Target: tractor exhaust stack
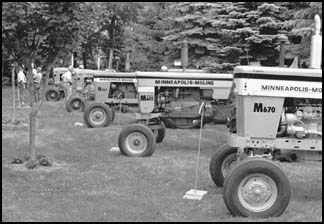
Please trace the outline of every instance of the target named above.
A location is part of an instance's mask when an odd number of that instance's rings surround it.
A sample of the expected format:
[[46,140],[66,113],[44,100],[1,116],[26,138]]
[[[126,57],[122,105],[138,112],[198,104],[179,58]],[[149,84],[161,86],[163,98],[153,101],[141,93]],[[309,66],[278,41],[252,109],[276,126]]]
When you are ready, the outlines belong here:
[[320,69],[321,68],[322,60],[322,36],[320,35],[321,23],[320,18],[317,14],[314,19],[315,21],[315,35],[312,36],[311,43],[311,47],[310,64],[310,68]]

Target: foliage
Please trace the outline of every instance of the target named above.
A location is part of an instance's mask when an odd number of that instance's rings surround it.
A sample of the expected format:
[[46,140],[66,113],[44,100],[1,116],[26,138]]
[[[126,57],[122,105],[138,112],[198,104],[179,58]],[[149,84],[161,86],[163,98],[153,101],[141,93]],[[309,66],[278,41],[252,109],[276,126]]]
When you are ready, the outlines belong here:
[[[215,68],[219,71],[225,70],[231,71],[235,65],[241,62],[240,59],[247,55],[252,56],[252,60],[260,60],[262,65],[273,66],[278,65],[279,43],[278,38],[282,35],[297,33],[304,36],[305,28],[301,21],[297,21],[297,18],[303,18],[303,22],[307,18],[312,18],[307,25],[313,24],[313,14],[321,14],[321,3],[300,3],[292,2],[286,3],[274,2],[187,2],[173,3],[178,13],[169,19],[173,22],[173,27],[163,39],[172,41],[175,47],[179,45],[185,38],[188,42],[190,47],[189,54],[189,62],[191,62],[191,66],[198,65]],[[309,40],[298,46],[307,49],[308,55],[305,59],[309,58]],[[288,50],[287,56],[292,57]],[[297,29],[297,27],[302,27],[302,29]],[[296,50],[293,53],[298,54]]]
[[286,55],[290,58],[298,57],[300,66],[301,64],[304,68],[309,66],[310,49],[311,43],[311,37],[314,33],[314,19],[315,15],[319,15],[322,20],[322,2],[290,2],[286,4],[289,9],[288,12],[294,18],[291,20],[286,22],[285,25],[291,27],[291,31],[287,34],[291,43],[288,45]]
[[[76,41],[79,24],[80,12],[78,3],[68,2],[4,2],[2,5],[2,46],[6,49],[8,53],[17,64],[24,68],[27,74],[27,85],[29,92],[29,99],[32,107],[29,115],[30,119],[30,135],[29,148],[32,162],[35,158],[36,115],[42,103],[42,100],[35,102],[34,82],[33,81],[32,64],[37,61],[47,69],[46,77],[48,78],[49,70],[60,54],[71,49]],[[42,93],[44,99],[45,86]],[[44,79],[47,87],[47,78]]]
[[[164,64],[171,66],[173,61],[180,59],[180,44],[185,38],[189,44],[189,61],[191,67],[201,66],[215,68],[219,70],[230,70],[247,55],[254,57],[249,60],[259,60],[264,65],[277,65],[279,51],[278,44],[278,37],[283,34],[289,37],[289,44],[286,57],[291,59],[298,55],[301,62],[307,64],[309,59],[310,37],[313,31],[314,14],[322,15],[322,2],[144,2],[46,2],[25,2],[21,3],[2,3],[2,14],[3,40],[2,49],[4,58],[10,59],[10,48],[23,49],[27,43],[39,38],[43,54],[38,52],[36,62],[40,63],[47,51],[59,51],[55,65],[60,66],[66,66],[70,64],[71,50],[76,56],[75,67],[83,63],[84,67],[96,69],[98,56],[107,56],[102,60],[108,60],[110,50],[114,49],[113,57],[118,55],[121,59],[121,66],[123,66],[126,54],[130,52],[132,70],[157,70]],[[21,31],[17,37],[11,34],[18,24]],[[50,28],[45,24],[51,24],[57,26]],[[30,27],[38,27],[37,33]],[[54,49],[50,47],[54,45],[51,41],[57,43]],[[31,24],[28,30],[22,27]],[[66,49],[61,51],[59,45]],[[27,10],[29,14],[22,14]],[[50,31],[51,37],[47,37]],[[53,52],[49,55],[57,55]]]
[[129,26],[125,27],[123,47],[122,50],[123,54],[130,53],[130,59],[133,70],[159,70],[161,66],[168,63],[166,55],[168,53],[168,49],[172,46],[161,38],[165,35],[165,31],[170,28],[168,23],[163,19],[168,17],[172,12],[171,4],[162,2],[147,2],[137,17],[137,22],[130,23]]

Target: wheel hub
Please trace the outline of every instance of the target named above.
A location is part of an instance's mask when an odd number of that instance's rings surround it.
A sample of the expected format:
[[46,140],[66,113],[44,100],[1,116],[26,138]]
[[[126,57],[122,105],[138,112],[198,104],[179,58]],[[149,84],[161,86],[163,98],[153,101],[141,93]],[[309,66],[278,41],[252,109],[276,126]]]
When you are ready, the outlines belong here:
[[101,119],[99,118],[103,115],[102,114],[100,111],[96,111],[94,114],[95,119]]
[[91,122],[95,124],[95,125],[99,125],[103,124],[103,121],[104,123],[107,117],[104,111],[99,108],[95,108],[97,109],[93,109],[90,114],[90,118]]
[[134,145],[137,146],[141,143],[140,142],[137,138],[135,141],[134,139]]
[[80,106],[79,102],[74,102],[73,104],[73,108],[76,109],[78,109]]
[[252,178],[246,183],[242,190],[243,192],[243,198],[249,203],[254,205],[263,204],[267,202],[271,196],[272,194],[271,186],[263,180],[259,178]]
[[128,150],[129,151],[134,154],[139,154],[143,152],[147,147],[148,146],[148,142],[144,134],[143,134],[139,132],[133,132],[128,135],[126,139],[126,146]]

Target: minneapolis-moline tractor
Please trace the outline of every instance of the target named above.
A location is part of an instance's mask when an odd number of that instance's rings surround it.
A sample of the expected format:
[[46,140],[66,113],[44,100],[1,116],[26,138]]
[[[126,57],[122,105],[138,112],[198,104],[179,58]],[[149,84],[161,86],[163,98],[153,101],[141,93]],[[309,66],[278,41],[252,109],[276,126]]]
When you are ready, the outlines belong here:
[[119,106],[121,100],[122,102],[123,108],[122,112],[126,112],[128,106],[137,106],[137,100],[136,96],[134,73],[127,73],[92,70],[88,70],[87,73],[76,71],[77,80],[76,81],[76,94],[73,94],[67,102],[66,107],[68,111],[79,111],[84,112],[85,121],[88,126],[91,127],[101,126],[100,120],[98,124],[98,119],[91,119],[93,114],[89,115],[88,113],[97,111],[97,105],[105,105],[110,107],[109,111],[114,115],[115,106]]
[[[93,77],[94,73],[101,72],[101,71],[92,70],[88,69],[82,69],[74,68],[73,81],[73,97],[70,98],[66,108],[70,112],[74,110],[81,110],[83,105],[81,100],[70,100],[73,98],[78,96],[82,97],[86,97],[87,94],[89,98],[93,97],[91,94],[92,90],[91,89],[91,84],[93,81]],[[54,68],[50,78],[51,78],[51,82],[50,82],[45,94],[47,101],[58,101],[65,97],[63,85],[62,75],[69,70],[65,67],[58,67]]]
[[85,122],[88,127],[93,128],[102,127],[106,127],[110,125],[114,119],[115,115],[115,108],[121,106],[121,111],[126,113],[129,109],[129,107],[134,107],[138,106],[137,89],[137,81],[135,73],[114,72],[107,74],[94,74],[93,78],[94,96],[93,101],[88,103],[84,110],[83,117]]
[[311,59],[310,68],[306,69],[296,68],[243,66],[239,66],[234,69],[235,97],[235,109],[229,119],[230,129],[226,144],[217,149],[210,161],[210,175],[217,186],[223,186],[223,196],[226,206],[233,215],[240,216],[268,217],[281,215],[288,205],[290,198],[290,185],[288,179],[275,161],[281,154],[292,151],[309,153],[316,152],[322,152],[322,73],[321,64],[322,38],[319,34],[319,17],[316,16],[316,32],[312,39]]
[[[233,84],[233,74],[221,74],[201,72],[187,72],[136,72],[138,97],[139,103],[139,110],[136,114],[137,123],[129,125],[123,128],[119,134],[118,139],[118,146],[123,155],[138,157],[151,156],[155,150],[156,144],[162,142],[166,132],[165,124],[178,128],[192,128],[200,125],[200,115],[199,110],[202,104],[205,104],[206,112],[203,119],[207,122],[211,122],[221,124],[225,124],[227,120],[227,114],[226,109],[229,111],[232,107],[230,94]],[[220,107],[224,107],[224,110],[219,110]]]

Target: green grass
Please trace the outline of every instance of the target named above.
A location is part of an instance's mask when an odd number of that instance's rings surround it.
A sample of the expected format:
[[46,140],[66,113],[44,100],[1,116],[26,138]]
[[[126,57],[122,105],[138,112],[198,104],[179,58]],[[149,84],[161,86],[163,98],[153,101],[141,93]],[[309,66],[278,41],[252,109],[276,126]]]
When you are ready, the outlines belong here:
[[[180,222],[184,221],[193,222],[203,221],[210,222],[261,222],[265,221],[276,222],[322,221],[322,163],[313,161],[303,161],[296,163],[279,163],[288,177],[291,185],[291,200],[283,215],[279,217],[264,219],[257,219],[234,217],[229,213],[222,199],[222,189],[215,186],[209,175],[209,159],[218,146],[225,142],[224,134],[227,130],[224,125],[206,125],[203,131],[199,172],[198,189],[209,191],[201,201],[182,199],[184,193],[194,187],[195,177],[195,165],[198,146],[199,130],[185,130],[167,129],[164,141],[157,145],[156,150],[151,157],[143,158],[133,158],[124,156],[117,152],[110,152],[111,147],[116,146],[118,129],[117,124],[118,112],[114,121],[110,127],[93,129],[74,126],[74,122],[83,122],[82,113],[69,113],[65,111],[63,102],[45,102],[41,108],[38,116],[36,144],[38,153],[42,153],[55,161],[52,168],[42,167],[35,170],[28,170],[21,165],[12,165],[9,160],[13,157],[28,153],[29,130],[28,119],[29,109],[17,109],[17,117],[22,123],[17,126],[2,124],[2,221],[30,222],[71,221],[154,221]],[[11,120],[11,88],[4,88],[2,92],[2,121]],[[135,120],[133,114],[121,114],[121,128]]]

